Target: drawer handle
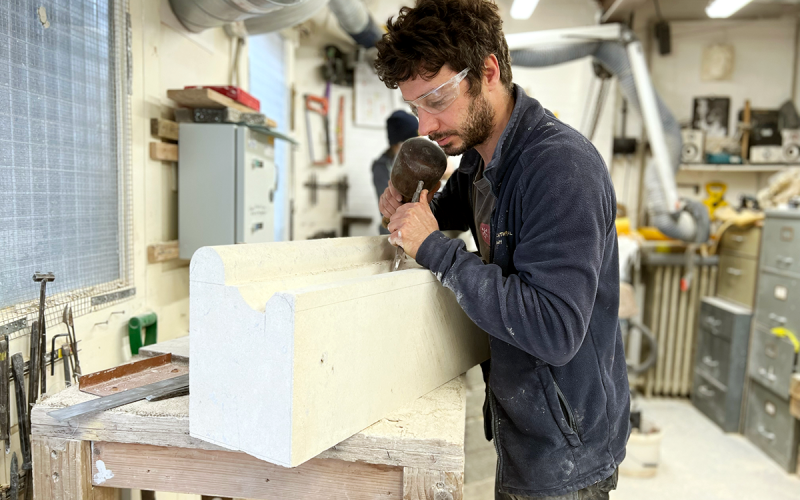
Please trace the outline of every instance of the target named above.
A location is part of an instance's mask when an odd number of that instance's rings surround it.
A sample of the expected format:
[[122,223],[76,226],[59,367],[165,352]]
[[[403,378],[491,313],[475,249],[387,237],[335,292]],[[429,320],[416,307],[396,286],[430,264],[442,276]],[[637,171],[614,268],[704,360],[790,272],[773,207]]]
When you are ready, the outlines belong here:
[[726,270],[727,273],[733,276],[735,276],[737,277],[742,275],[742,271],[741,270],[736,268],[728,267]]
[[719,328],[722,324],[722,320],[720,319],[715,318],[711,316],[709,316],[705,318],[705,322],[713,333],[717,333],[719,332]]
[[742,243],[745,241],[745,237],[741,235],[734,235],[730,237],[734,242],[738,243]]
[[777,381],[777,376],[776,376],[772,367],[768,370],[762,367],[760,367],[757,372],[758,374],[769,381],[775,383],[773,382]]
[[779,255],[776,259],[778,264],[778,267],[791,267],[793,264],[794,259],[791,257],[784,257]]
[[785,325],[787,320],[786,317],[780,316],[774,313],[770,313],[768,316],[770,323],[774,323],[778,325]]
[[763,425],[759,425],[757,429],[759,433],[760,434],[766,439],[770,441],[774,441],[776,437],[774,433],[767,431],[765,427]]
[[713,397],[715,395],[715,391],[710,389],[705,385],[702,385],[698,387],[698,392],[700,396],[707,398]]
[[712,359],[711,356],[705,355],[702,360],[704,364],[712,368],[714,368],[718,366],[720,362]]

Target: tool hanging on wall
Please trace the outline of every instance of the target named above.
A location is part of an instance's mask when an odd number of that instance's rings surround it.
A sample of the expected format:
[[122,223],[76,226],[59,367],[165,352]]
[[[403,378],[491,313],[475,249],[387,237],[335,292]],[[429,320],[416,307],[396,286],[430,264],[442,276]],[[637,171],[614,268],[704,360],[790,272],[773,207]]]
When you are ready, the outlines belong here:
[[[36,376],[41,377],[41,393],[46,393],[46,383],[47,375],[45,365],[45,354],[47,346],[46,337],[45,303],[46,293],[46,283],[55,281],[55,277],[52,272],[44,273],[38,271],[33,274],[33,281],[40,283],[40,299],[38,315],[39,329],[37,340],[41,343],[38,347],[38,367],[39,371],[34,370],[30,373],[32,378]],[[30,400],[33,405],[38,399],[38,385],[35,389],[34,397]]]
[[310,201],[311,205],[316,205],[318,197],[316,192],[321,189],[333,189],[337,190],[337,208],[340,213],[346,205],[347,197],[347,193],[349,186],[347,176],[343,176],[340,180],[334,183],[318,183],[316,175],[312,173],[309,180],[303,185],[310,190]]
[[[312,164],[316,166],[327,165],[332,163],[332,151],[329,125],[329,100],[325,97],[311,95],[307,94],[305,96],[305,114],[309,153]],[[325,129],[326,151],[325,159],[317,161],[315,158],[313,147],[313,138],[310,115],[311,112],[318,113],[323,119],[323,124]]]
[[339,99],[339,106],[337,118],[337,125],[336,132],[338,161],[340,165],[344,165],[344,114],[345,98],[342,94]]
[[10,450],[10,396],[9,386],[10,378],[9,374],[10,366],[10,359],[8,353],[8,336],[4,334],[0,340],[0,439],[4,440],[6,453]]
[[73,314],[71,306],[65,306],[62,318],[63,323],[67,326],[67,330],[70,335],[70,347],[69,352],[71,355],[70,362],[72,365],[72,371],[77,383],[78,378],[82,373],[80,365],[76,336],[73,318]]
[[[25,394],[24,371],[24,361],[21,353],[16,353],[11,357],[12,371],[13,369],[16,400],[18,424],[18,432],[23,462],[22,470],[31,470],[30,447],[30,423],[29,418],[30,412],[26,400]],[[31,379],[36,378],[31,375]]]

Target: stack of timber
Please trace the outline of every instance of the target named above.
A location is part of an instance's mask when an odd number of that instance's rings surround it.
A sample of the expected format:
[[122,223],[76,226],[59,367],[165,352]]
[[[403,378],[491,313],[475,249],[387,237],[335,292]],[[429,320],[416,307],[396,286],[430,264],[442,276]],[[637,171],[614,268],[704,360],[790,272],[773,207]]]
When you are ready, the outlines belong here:
[[402,271],[388,272],[396,249],[383,237],[364,237],[200,248],[193,256],[190,269],[190,430],[191,436],[283,466],[295,467],[438,387],[488,358],[488,337],[462,311],[453,292],[443,287],[432,273],[411,262]]

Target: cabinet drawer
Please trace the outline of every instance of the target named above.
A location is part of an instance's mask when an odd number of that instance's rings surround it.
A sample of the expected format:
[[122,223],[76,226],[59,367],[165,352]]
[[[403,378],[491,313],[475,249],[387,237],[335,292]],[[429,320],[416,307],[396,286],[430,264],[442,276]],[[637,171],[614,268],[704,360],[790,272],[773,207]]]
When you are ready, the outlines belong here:
[[718,274],[717,296],[751,307],[752,307],[755,294],[755,288],[757,273],[758,261],[753,258],[732,255],[726,252],[720,255]]
[[799,422],[790,415],[788,401],[782,399],[756,382],[751,382],[748,397],[747,413],[745,427],[745,435],[762,450],[789,472],[794,472],[796,466]]
[[751,309],[718,297],[704,297],[701,302],[700,310],[698,316],[698,326],[700,330],[705,330],[715,335],[721,336],[730,340],[735,337],[740,336],[744,338],[749,337],[749,327],[751,315]]
[[757,227],[742,228],[736,227],[731,227],[724,233],[720,242],[720,248],[722,252],[735,252],[741,255],[757,258],[759,252],[759,248],[761,236],[761,228]]
[[763,266],[779,270],[800,273],[800,219],[777,217],[769,217],[765,220],[763,245],[764,249],[761,262]]
[[762,270],[759,280],[757,295],[756,314],[756,322],[768,329],[776,327],[785,327],[796,333],[800,333],[800,280],[792,277],[774,273],[766,270]]
[[691,397],[692,404],[705,415],[726,431],[732,426],[731,431],[735,431],[738,426],[738,414],[735,423],[728,423],[726,419],[726,390],[700,372],[696,372],[694,376]]
[[727,387],[729,371],[731,348],[731,343],[727,338],[713,334],[706,330],[700,329],[698,333],[697,348],[695,362],[695,371],[702,373],[707,377],[716,381],[723,387]]
[[786,337],[778,337],[758,326],[753,331],[753,341],[748,373],[752,379],[761,384],[782,398],[788,400],[790,383],[795,363],[795,353],[793,344]]

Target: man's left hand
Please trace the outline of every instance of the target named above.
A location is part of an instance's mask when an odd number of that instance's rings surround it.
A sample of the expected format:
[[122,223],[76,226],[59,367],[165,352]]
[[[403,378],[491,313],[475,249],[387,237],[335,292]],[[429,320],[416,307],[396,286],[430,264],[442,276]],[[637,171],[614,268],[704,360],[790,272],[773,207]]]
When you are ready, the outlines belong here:
[[398,208],[391,218],[388,228],[391,233],[388,241],[393,245],[403,247],[405,253],[415,259],[417,251],[425,239],[433,232],[439,229],[438,224],[429,206],[429,190],[423,190],[420,194],[419,203],[406,203]]

